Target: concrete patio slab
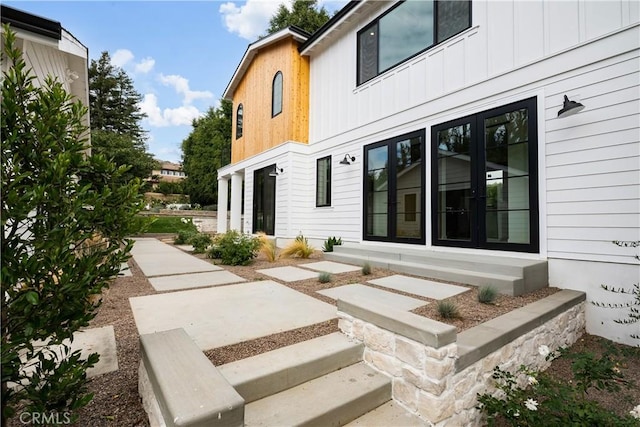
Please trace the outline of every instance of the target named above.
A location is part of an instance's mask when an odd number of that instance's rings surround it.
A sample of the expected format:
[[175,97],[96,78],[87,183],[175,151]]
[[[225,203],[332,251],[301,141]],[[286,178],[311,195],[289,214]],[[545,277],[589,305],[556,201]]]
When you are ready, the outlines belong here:
[[150,278],[149,281],[156,291],[161,291],[183,290],[187,289],[222,285],[234,283],[245,282],[245,279],[230,272],[225,270],[208,272],[165,276]]
[[352,284],[319,291],[316,292],[334,299],[352,298],[358,300],[370,300],[381,304],[385,304],[397,309],[409,311],[421,306],[429,304],[428,302],[382,290],[361,284]]
[[361,267],[340,263],[329,261],[322,261],[313,263],[305,264],[300,264],[299,267],[307,268],[312,270],[328,272],[334,274],[336,274],[361,270]]
[[[81,330],[74,333],[72,342],[68,339],[63,341],[64,345],[70,346],[70,352],[74,352],[80,350],[82,359],[87,359],[90,354],[95,353],[99,354],[100,358],[97,364],[87,370],[87,378],[118,370],[118,366],[116,344],[114,330],[112,325],[102,327]],[[57,354],[60,359],[64,354],[61,345],[49,346],[49,349]],[[21,357],[26,368],[26,372],[32,372],[36,366],[27,361],[23,354]],[[34,346],[43,346],[43,341],[35,341]]]
[[437,282],[400,275],[394,275],[369,281],[369,283],[384,287],[422,296],[428,298],[439,300],[447,298],[469,290],[465,287]]
[[180,274],[222,270],[222,268],[214,265],[210,262],[197,258],[159,240],[151,238],[135,238],[135,243],[131,252],[135,260],[145,275],[149,277]]
[[113,325],[109,325],[104,327],[87,329],[74,333],[74,338],[71,347],[72,351],[81,350],[82,357],[86,358],[92,353],[96,353],[100,354],[100,358],[97,364],[87,370],[87,377],[91,377],[118,370],[118,365],[116,343]]
[[120,267],[120,271],[118,275],[119,276],[123,277],[128,277],[132,276],[132,273],[127,263],[122,263]]
[[325,303],[270,280],[131,298],[130,302],[139,334],[145,334],[179,328],[183,328],[202,350],[206,350],[241,342],[329,320],[336,317],[337,312],[335,306]]
[[313,272],[295,267],[287,266],[285,267],[279,267],[267,269],[255,270],[258,272],[266,275],[286,282],[290,282],[309,279],[318,277],[318,272]]

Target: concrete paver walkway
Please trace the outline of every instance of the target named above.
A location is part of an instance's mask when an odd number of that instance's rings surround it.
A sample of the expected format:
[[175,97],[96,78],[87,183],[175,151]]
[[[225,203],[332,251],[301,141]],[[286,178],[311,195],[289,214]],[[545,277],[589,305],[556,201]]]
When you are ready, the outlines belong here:
[[131,298],[130,301],[139,334],[143,334],[183,327],[200,348],[204,350],[241,342],[329,320],[337,316],[336,307],[272,281],[262,281]]
[[131,252],[138,265],[147,277],[159,276],[222,270],[223,269],[207,261],[195,257],[154,238],[135,238],[135,243]]
[[361,270],[361,267],[340,263],[329,261],[322,261],[306,264],[300,264],[299,267],[301,267],[318,271],[328,272],[334,274],[357,271]]
[[376,285],[393,289],[438,300],[444,299],[469,290],[468,288],[460,286],[447,284],[428,280],[415,278],[402,275],[394,275],[386,277],[372,280],[368,282]]
[[227,284],[245,282],[245,279],[225,270],[218,271],[197,273],[155,277],[148,279],[156,291],[169,291],[223,285]]
[[321,294],[337,300],[345,297],[363,300],[370,300],[374,302],[391,306],[398,309],[408,311],[427,304],[429,302],[378,289],[368,286],[360,284],[352,284],[318,291],[317,292]]
[[309,279],[318,277],[318,272],[314,272],[296,267],[288,266],[284,267],[278,267],[266,269],[256,270],[258,272],[285,282],[290,282]]

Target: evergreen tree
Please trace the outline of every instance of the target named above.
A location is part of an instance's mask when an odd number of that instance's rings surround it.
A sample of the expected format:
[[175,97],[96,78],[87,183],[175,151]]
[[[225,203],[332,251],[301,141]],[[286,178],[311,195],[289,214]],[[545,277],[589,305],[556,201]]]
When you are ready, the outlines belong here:
[[140,111],[139,104],[142,98],[134,88],[131,78],[121,69],[112,65],[108,52],[103,52],[98,62],[92,59],[89,74],[92,150],[95,154],[103,154],[119,166],[129,166],[130,168],[124,178],[128,180],[135,178],[145,179],[150,176],[152,170],[157,163],[147,151],[146,142],[146,133],[139,122],[146,116]]
[[311,34],[317,30],[330,19],[329,15],[324,6],[318,9],[317,4],[317,0],[294,0],[290,10],[283,4],[280,5],[278,10],[275,15],[271,18],[267,32],[268,34],[272,34],[280,30],[291,26],[295,26],[300,28]]
[[187,176],[183,183],[184,192],[189,195],[191,203],[198,203],[202,205],[208,205],[217,203],[217,169],[230,163],[231,153],[231,135],[232,103],[227,100],[222,100],[219,108],[210,108],[204,116],[192,122],[193,129],[186,139],[182,142],[183,160],[183,169]]

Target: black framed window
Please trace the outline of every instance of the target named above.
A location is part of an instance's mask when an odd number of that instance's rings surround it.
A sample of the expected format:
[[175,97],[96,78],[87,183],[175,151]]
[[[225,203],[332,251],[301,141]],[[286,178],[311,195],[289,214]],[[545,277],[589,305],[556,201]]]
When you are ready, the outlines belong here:
[[331,156],[327,156],[319,159],[317,159],[316,178],[316,206],[319,207],[331,206]]
[[243,104],[239,104],[237,108],[236,117],[236,139],[242,137],[243,133]]
[[407,0],[402,2],[358,32],[358,70],[357,83],[361,84],[373,78],[398,64],[455,35],[471,26],[471,2],[462,0],[431,1],[419,0]]
[[278,71],[275,75],[273,79],[272,86],[272,117],[274,117],[282,112],[283,96],[283,77],[282,72]]

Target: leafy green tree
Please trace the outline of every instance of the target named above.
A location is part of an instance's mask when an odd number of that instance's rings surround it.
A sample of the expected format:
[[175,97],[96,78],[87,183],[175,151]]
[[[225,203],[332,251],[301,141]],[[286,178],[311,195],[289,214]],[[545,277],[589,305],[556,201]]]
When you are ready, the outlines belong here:
[[318,9],[317,0],[294,0],[290,10],[283,4],[280,5],[275,15],[270,20],[269,27],[266,33],[271,34],[290,26],[295,26],[300,28],[309,33],[315,32],[330,19],[328,12],[323,6]]
[[193,129],[186,139],[182,142],[183,159],[183,170],[187,176],[183,183],[183,191],[190,196],[191,203],[197,203],[201,205],[209,205],[217,202],[217,169],[230,163],[231,153],[231,132],[232,102],[222,99],[219,108],[210,108],[204,116],[192,122]]
[[86,405],[93,398],[86,390],[86,369],[98,362],[97,353],[83,360],[79,351],[72,352],[67,343],[79,329],[88,326],[99,304],[101,292],[119,272],[121,264],[128,259],[132,242],[125,237],[140,230],[135,216],[142,207],[143,200],[138,194],[139,180],[120,185],[125,168],[116,166],[101,155],[86,156],[87,130],[82,121],[87,109],[66,92],[62,84],[49,77],[41,88],[33,84],[34,79],[15,44],[15,36],[6,25],[3,35],[3,62],[9,66],[3,73],[1,111],[2,203],[1,331],[2,425],[6,425],[18,408],[28,412],[63,414]]
[[121,69],[112,65],[108,52],[102,52],[99,60],[92,60],[89,70],[89,75],[92,147],[93,151],[98,154],[103,154],[117,165],[130,165],[129,171],[122,177],[127,181],[137,177],[143,179],[150,176],[151,172],[157,164],[152,155],[147,152],[146,141],[146,133],[139,122],[146,116],[140,110],[139,104],[142,99],[141,95],[135,90],[131,78]]

